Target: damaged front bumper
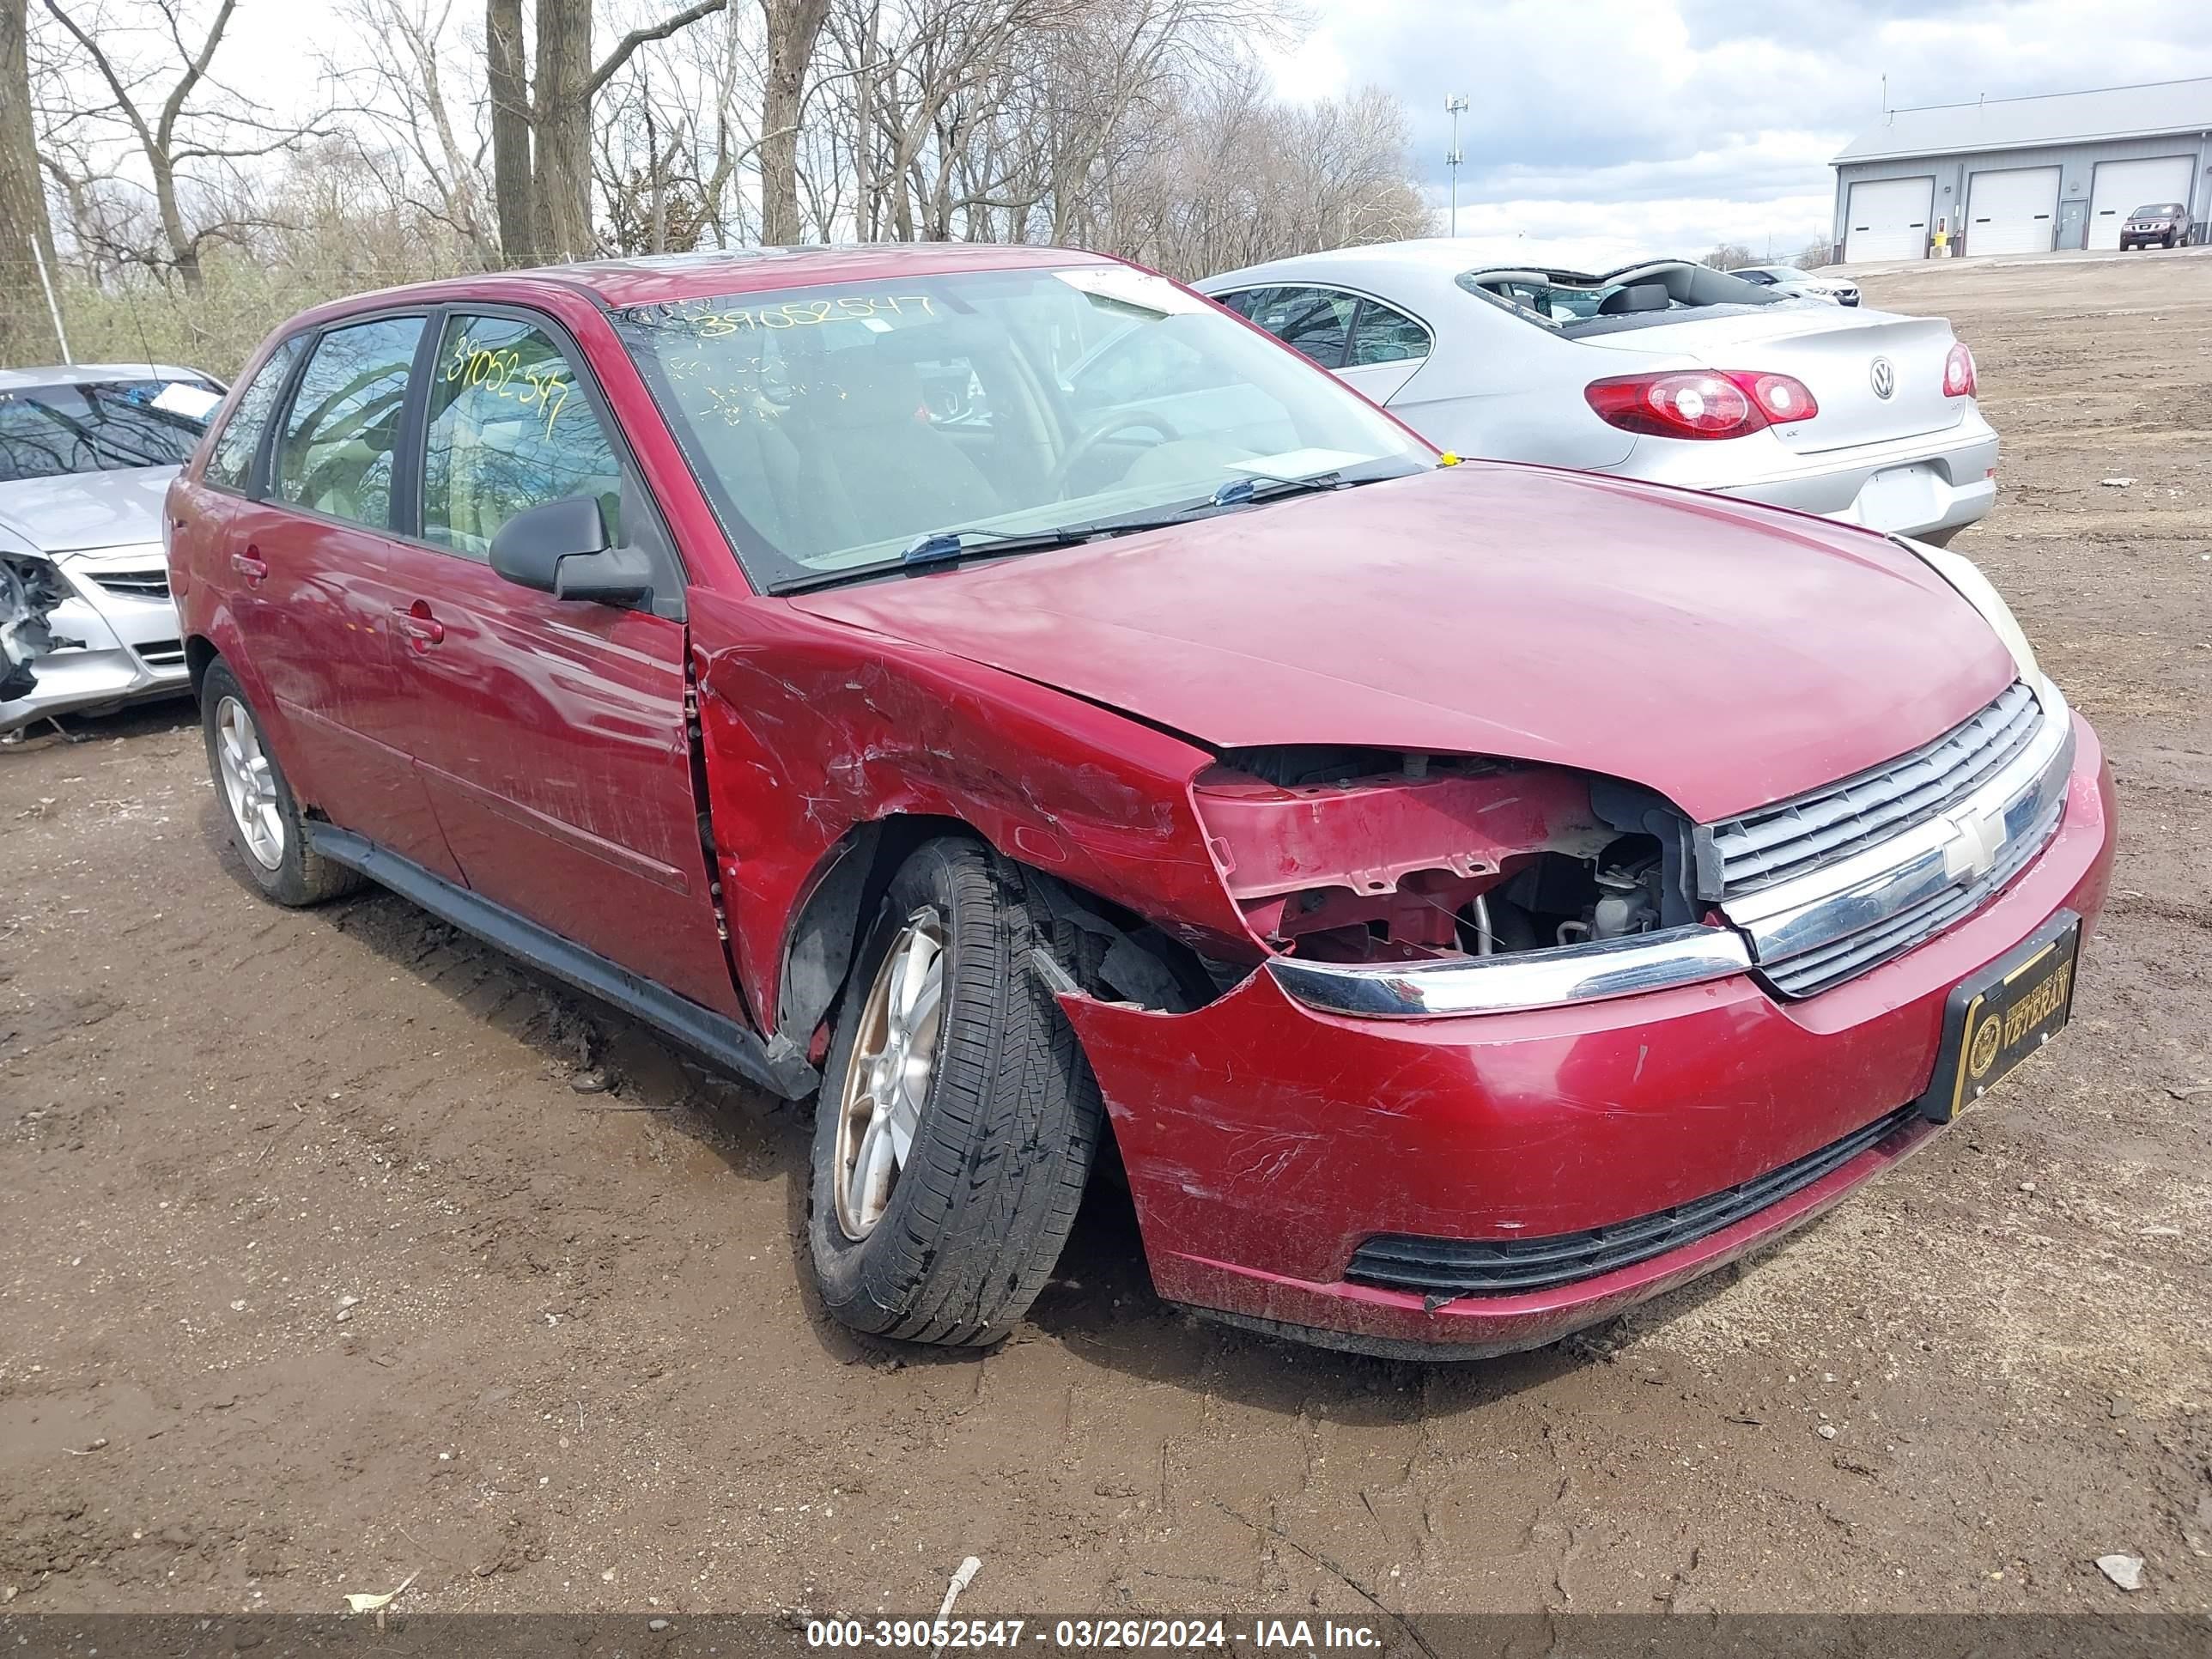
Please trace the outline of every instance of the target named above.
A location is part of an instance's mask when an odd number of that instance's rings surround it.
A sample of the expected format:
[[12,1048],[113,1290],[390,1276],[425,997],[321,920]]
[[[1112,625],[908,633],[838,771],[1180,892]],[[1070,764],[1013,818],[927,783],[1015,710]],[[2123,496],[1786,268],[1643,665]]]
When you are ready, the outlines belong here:
[[7,568],[0,582],[0,736],[56,714],[98,712],[189,691],[189,675],[162,550],[151,544],[49,557],[17,554],[0,556]]
[[[1468,1358],[1544,1345],[1711,1270],[1810,1218],[1853,1187],[1925,1143],[1936,1126],[1900,1109],[1921,1096],[1935,1071],[1949,991],[2068,908],[2093,921],[2102,903],[2112,854],[2112,787],[2094,733],[2078,720],[2058,830],[2005,889],[1969,916],[1905,954],[1802,1001],[1780,999],[1743,967],[1723,972],[1698,949],[1681,980],[1597,1000],[1391,1018],[1331,1010],[1310,984],[1295,994],[1275,971],[1258,972],[1199,1011],[1174,1014],[1062,994],[1110,1112],[1157,1288],[1164,1298],[1243,1325],[1380,1354]],[[1485,1293],[1425,1293],[1374,1264],[1408,1242],[1464,1268],[1468,1256],[1525,1263],[1571,1255],[1590,1265],[1577,1277],[1541,1273]],[[1608,1252],[1625,1233],[1660,1240],[1657,1250]],[[1455,982],[1480,988],[1488,975],[1462,969]],[[1735,935],[1704,928],[1692,947]]]

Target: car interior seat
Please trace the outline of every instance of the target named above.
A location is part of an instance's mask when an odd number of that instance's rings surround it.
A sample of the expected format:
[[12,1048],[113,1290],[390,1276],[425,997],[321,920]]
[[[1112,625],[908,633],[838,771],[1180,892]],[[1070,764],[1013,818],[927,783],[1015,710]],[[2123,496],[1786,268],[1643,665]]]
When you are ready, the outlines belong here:
[[793,446],[803,495],[793,521],[792,551],[802,555],[914,534],[917,524],[931,529],[955,527],[1006,510],[998,491],[963,449],[930,424],[921,374],[913,363],[870,348],[847,348],[807,365],[804,380],[794,371],[792,417],[805,426],[806,441]]

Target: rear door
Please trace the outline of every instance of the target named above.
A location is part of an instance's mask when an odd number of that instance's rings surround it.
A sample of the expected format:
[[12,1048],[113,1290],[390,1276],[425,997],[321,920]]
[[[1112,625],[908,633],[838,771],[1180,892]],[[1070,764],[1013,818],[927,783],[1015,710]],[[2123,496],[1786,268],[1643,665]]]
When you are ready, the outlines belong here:
[[[573,341],[550,319],[531,311],[492,307],[444,314],[426,371],[409,536],[390,562],[398,609],[389,647],[410,715],[409,743],[441,823],[470,887],[485,897],[720,1013],[741,1018],[710,889],[687,726],[687,630],[681,614],[682,574],[671,542]],[[521,509],[580,495],[598,497],[615,541],[646,547],[664,570],[652,610],[559,599],[506,581],[489,568],[489,546],[502,525]]]
[[265,474],[235,507],[222,532],[229,554],[215,569],[234,585],[230,599],[253,668],[276,702],[291,750],[282,757],[300,793],[335,823],[368,836],[451,879],[457,875],[408,754],[391,740],[402,688],[385,643],[393,599],[387,583],[395,464],[409,373],[423,337],[426,315],[414,311],[325,327],[311,343],[272,434]]

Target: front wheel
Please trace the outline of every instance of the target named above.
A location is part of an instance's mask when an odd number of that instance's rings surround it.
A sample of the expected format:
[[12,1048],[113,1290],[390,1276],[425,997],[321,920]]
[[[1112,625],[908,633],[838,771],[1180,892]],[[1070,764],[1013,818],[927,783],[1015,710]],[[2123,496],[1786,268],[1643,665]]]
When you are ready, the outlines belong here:
[[894,876],[853,975],[823,1075],[813,1151],[809,1232],[817,1282],[830,1313],[864,1334],[945,1345],[980,1345],[1000,1339],[1042,1289],[1073,1224],[1097,1142],[1102,1112],[1097,1085],[1065,1019],[1032,965],[1033,952],[1051,947],[1050,918],[1031,908],[1017,868],[977,843],[948,837],[921,846]]

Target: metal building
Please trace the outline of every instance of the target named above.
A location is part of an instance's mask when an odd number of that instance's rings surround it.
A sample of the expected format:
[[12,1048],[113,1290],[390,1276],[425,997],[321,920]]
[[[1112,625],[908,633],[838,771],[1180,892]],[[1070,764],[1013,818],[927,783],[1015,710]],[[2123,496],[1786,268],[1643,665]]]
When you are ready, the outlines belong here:
[[2132,208],[2157,201],[2186,204],[2202,242],[2212,212],[2212,77],[2113,88],[1892,110],[1838,155],[1833,234],[1837,257],[1852,263],[1924,258],[1944,232],[1953,253],[1966,256],[2118,246],[2121,223]]

